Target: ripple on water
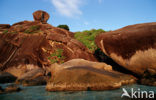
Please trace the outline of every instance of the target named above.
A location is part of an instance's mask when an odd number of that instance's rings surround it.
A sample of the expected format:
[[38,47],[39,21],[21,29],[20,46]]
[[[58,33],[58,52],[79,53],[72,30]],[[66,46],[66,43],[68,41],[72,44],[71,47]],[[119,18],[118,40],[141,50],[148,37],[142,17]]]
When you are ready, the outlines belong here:
[[[70,92],[49,92],[45,91],[45,86],[34,86],[24,87],[20,86],[23,90],[19,92],[10,93],[6,94],[0,94],[0,100],[121,100],[121,94],[123,93],[121,88],[119,89],[107,91],[86,91]],[[156,94],[156,87],[148,86],[134,84],[132,85],[123,86],[123,88],[126,88],[129,92],[132,87],[135,91],[136,90],[139,88],[144,91],[155,91]],[[2,84],[4,85],[0,85],[0,86],[4,87],[9,84]],[[126,100],[128,100],[127,98]]]

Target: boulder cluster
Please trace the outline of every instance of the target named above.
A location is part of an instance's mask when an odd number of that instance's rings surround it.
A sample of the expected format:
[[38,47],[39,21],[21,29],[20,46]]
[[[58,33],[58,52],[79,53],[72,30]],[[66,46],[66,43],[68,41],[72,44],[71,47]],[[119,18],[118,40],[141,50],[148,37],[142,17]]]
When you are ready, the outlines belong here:
[[[24,21],[16,23],[11,26],[8,24],[0,24],[0,83],[14,82],[17,84],[21,84],[25,86],[40,85],[46,85],[46,91],[69,91],[92,90],[109,90],[119,88],[123,85],[135,83],[138,79],[141,84],[150,85],[156,86],[156,33],[156,23],[148,23],[132,25],[113,31],[108,32],[100,34],[96,37],[95,41],[97,45],[102,51],[106,55],[122,67],[131,72],[129,73],[124,73],[118,72],[121,70],[115,71],[114,69],[116,66],[109,65],[104,62],[99,62],[93,54],[80,42],[74,38],[74,33],[67,30],[55,27],[47,23],[50,16],[47,12],[40,10],[33,12],[34,21]],[[19,89],[12,86],[10,90],[14,91]],[[1,88],[0,86],[0,91],[5,91]],[[132,76],[136,73],[137,77]]]

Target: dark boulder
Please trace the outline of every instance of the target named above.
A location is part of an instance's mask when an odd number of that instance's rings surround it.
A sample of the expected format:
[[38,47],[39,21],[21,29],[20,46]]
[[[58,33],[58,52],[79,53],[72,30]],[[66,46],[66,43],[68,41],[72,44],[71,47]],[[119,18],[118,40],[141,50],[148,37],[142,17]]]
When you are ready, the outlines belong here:
[[0,83],[8,83],[15,82],[15,81],[17,77],[16,77],[11,74],[7,72],[0,72]]

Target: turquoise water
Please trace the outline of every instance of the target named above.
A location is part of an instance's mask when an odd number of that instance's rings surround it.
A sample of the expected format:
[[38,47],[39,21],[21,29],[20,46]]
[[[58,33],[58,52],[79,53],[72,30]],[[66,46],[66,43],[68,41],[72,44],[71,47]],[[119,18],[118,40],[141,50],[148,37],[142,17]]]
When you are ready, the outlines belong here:
[[[0,100],[130,100],[128,99],[121,99],[121,94],[123,93],[122,88],[124,88],[129,92],[132,87],[135,91],[136,90],[139,88],[143,91],[154,91],[156,94],[156,87],[140,85],[134,84],[135,85],[131,85],[123,86],[123,87],[119,89],[107,91],[88,91],[72,92],[49,92],[45,91],[45,86],[34,86],[24,87],[20,86],[22,89],[22,91],[18,92],[11,93],[5,94],[0,94]],[[3,84],[3,88],[4,87],[9,84]],[[2,86],[1,84],[0,86]]]

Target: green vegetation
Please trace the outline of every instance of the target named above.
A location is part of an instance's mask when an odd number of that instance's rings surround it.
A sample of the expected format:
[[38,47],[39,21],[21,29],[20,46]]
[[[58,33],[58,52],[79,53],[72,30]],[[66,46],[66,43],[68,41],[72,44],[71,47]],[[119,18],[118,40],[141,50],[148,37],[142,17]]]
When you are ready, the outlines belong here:
[[24,31],[24,33],[31,34],[36,33],[40,31],[40,26],[36,25],[34,25],[30,27]]
[[99,29],[95,30],[97,29],[93,29],[91,30],[87,30],[80,32],[76,32],[74,36],[75,38],[81,42],[88,48],[89,48],[90,51],[93,52],[97,49],[97,47],[94,41],[96,36],[101,33],[106,32],[102,29]]
[[63,51],[64,50],[59,48],[55,50],[54,53],[50,54],[51,55],[47,58],[51,61],[51,64],[56,63],[63,63],[65,58],[66,57],[62,55]]
[[69,29],[68,25],[58,25],[57,27],[64,29],[69,31]]
[[4,30],[3,33],[4,34],[9,34],[7,33],[11,34],[15,34],[19,32],[15,31]]
[[4,30],[3,32],[4,34],[8,33],[8,30]]

